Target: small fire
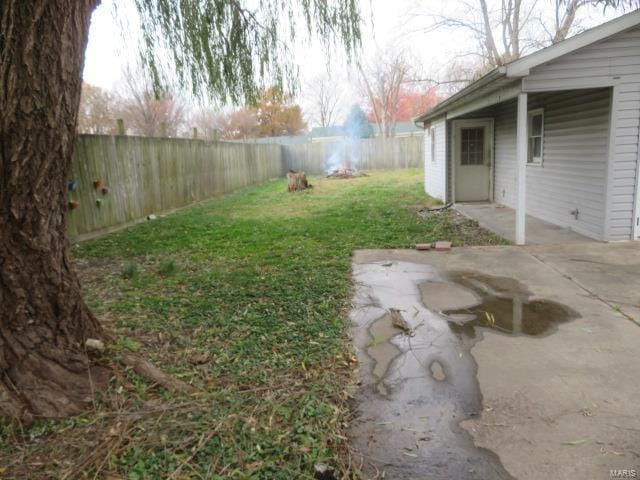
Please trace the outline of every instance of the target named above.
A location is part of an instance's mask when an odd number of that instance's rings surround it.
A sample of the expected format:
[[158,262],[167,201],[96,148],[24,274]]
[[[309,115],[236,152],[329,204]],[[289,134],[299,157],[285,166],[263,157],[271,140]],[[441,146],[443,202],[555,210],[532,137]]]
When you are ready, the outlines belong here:
[[325,163],[327,178],[338,178],[347,179],[365,175],[359,171],[357,167],[359,163],[361,153],[360,150],[361,148],[360,139],[347,136],[333,146],[331,154]]
[[359,171],[347,165],[341,165],[328,174],[326,178],[352,178],[360,176],[364,176]]

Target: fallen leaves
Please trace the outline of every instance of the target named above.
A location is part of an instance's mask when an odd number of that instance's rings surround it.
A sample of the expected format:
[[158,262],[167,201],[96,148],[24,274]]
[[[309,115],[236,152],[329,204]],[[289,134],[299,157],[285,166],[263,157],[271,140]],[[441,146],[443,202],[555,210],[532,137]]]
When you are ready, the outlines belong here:
[[190,363],[194,364],[195,365],[199,365],[208,363],[210,359],[210,353],[208,352],[203,352],[201,353],[193,354],[189,359]]
[[401,311],[397,309],[392,308],[388,310],[391,317],[392,325],[397,328],[403,331],[407,335],[413,335],[413,329],[410,323],[407,322],[402,315]]

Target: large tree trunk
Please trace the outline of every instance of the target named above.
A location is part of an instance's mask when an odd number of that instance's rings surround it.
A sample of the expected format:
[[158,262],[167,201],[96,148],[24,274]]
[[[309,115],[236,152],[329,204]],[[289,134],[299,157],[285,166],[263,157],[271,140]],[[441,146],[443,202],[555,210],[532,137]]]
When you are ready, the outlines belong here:
[[0,415],[28,423],[38,417],[58,417],[77,413],[92,400],[94,390],[105,384],[105,369],[93,368],[85,350],[85,339],[105,337],[101,327],[82,299],[79,282],[69,257],[65,228],[67,209],[66,185],[70,174],[81,85],[81,78],[91,13],[100,0],[0,0],[0,366]]

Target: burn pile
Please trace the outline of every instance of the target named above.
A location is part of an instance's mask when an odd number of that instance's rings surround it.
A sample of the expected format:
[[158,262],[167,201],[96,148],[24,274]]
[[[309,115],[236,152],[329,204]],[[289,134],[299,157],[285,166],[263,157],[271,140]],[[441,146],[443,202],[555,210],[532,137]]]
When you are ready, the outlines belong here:
[[342,165],[327,174],[327,178],[347,179],[365,176],[367,176],[366,174],[348,166]]
[[358,166],[362,157],[363,144],[362,139],[370,138],[373,134],[373,130],[369,124],[366,115],[359,106],[354,105],[351,110],[342,128],[343,135],[340,141],[334,143],[330,151],[330,155],[325,161],[325,170],[327,174],[327,178],[349,179],[367,175],[358,170]]
[[363,176],[367,176],[357,168],[360,157],[360,143],[359,139],[346,138],[336,146],[332,154],[326,162],[326,166],[327,178],[344,179],[349,179]]

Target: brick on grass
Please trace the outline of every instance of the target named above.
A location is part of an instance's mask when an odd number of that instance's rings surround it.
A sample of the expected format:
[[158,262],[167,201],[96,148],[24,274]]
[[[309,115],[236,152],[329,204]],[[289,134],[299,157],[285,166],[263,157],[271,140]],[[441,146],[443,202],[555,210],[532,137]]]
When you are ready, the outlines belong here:
[[435,245],[435,250],[438,251],[450,251],[452,247],[452,243],[449,241],[437,241]]

